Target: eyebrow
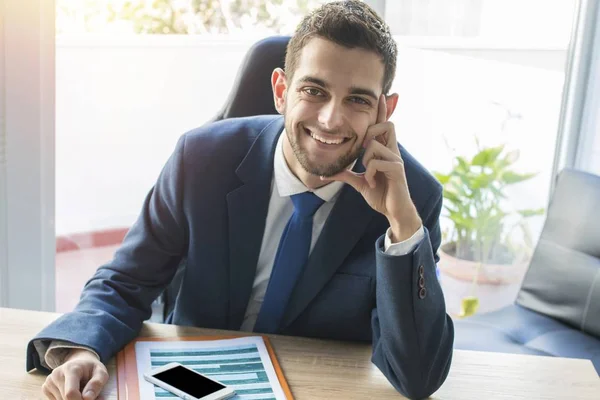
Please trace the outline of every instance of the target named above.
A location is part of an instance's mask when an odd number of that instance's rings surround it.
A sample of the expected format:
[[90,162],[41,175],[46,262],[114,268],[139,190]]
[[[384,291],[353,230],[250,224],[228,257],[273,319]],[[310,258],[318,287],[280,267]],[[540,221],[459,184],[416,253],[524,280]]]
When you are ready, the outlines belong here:
[[[350,94],[359,95],[365,95],[370,97],[374,99],[374,100],[378,100],[378,96],[371,90],[354,86],[350,87]],[[327,89],[330,87],[324,80],[315,77],[309,76],[305,76],[301,78],[300,77],[299,82],[306,83],[313,83]]]
[[378,96],[371,90],[363,88],[352,86],[350,92],[351,94],[366,95],[373,98],[373,99],[377,101],[378,100]]
[[309,76],[305,76],[301,78],[300,77],[299,82],[304,83],[312,83],[316,84],[325,88],[329,88],[329,87],[326,82],[321,79],[315,77]]

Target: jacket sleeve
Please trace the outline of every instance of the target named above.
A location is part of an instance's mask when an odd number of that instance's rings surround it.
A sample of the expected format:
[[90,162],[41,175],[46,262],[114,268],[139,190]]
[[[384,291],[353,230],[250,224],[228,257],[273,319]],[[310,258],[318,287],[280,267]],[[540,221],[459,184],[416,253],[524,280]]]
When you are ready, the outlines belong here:
[[386,255],[383,251],[383,236],[376,242],[376,307],[372,313],[373,347],[372,361],[377,366],[400,393],[411,399],[420,399],[428,397],[438,389],[446,379],[451,364],[454,335],[453,323],[446,311],[443,294],[436,276],[437,251],[441,240],[439,221],[442,204],[442,194],[433,195],[422,214],[425,230],[425,237],[412,253],[402,256]]
[[35,343],[48,345],[52,340],[64,341],[93,349],[100,357],[101,361],[105,362],[124,346],[138,335],[144,320],[151,316],[151,304],[170,282],[186,250],[188,228],[182,209],[183,187],[183,159],[185,140],[184,135],[179,141],[174,152],[165,165],[156,183],[147,196],[140,215],[126,236],[123,243],[111,262],[99,268],[95,274],[86,284],[77,305],[73,311],[62,316],[48,326],[29,342],[27,349],[27,371],[36,368],[44,372],[50,372],[41,362]]

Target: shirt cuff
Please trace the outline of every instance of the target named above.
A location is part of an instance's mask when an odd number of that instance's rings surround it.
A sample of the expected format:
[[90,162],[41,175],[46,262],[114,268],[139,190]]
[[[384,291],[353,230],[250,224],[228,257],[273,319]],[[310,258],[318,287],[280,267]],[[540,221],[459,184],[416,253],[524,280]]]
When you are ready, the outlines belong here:
[[76,349],[82,349],[90,351],[93,354],[100,360],[100,358],[96,352],[89,347],[77,345],[70,342],[64,341],[54,340],[50,342],[49,346],[45,346],[46,341],[39,340],[34,342],[34,345],[38,353],[42,366],[52,370],[60,366],[64,363],[64,360],[71,350]]
[[407,240],[396,243],[392,243],[391,236],[391,228],[388,228],[385,235],[384,242],[384,253],[388,255],[399,256],[403,256],[408,254],[412,252],[418,246],[420,242],[424,239],[425,235],[424,227],[422,226],[409,238]]

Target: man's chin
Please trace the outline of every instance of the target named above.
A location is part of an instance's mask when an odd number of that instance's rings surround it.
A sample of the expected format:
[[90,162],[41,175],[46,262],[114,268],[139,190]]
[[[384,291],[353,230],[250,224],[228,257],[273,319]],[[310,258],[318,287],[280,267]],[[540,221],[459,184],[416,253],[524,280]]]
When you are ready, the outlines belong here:
[[308,151],[304,149],[300,151],[294,151],[296,157],[303,169],[312,175],[316,176],[331,177],[336,175],[343,171],[353,164],[360,155],[362,150],[356,151],[355,154],[351,154],[347,153],[337,158],[333,158],[328,162],[324,160],[319,160],[311,159]]
[[336,175],[342,172],[346,169],[351,165],[353,161],[346,163],[339,163],[328,165],[316,165],[312,164],[306,165],[302,165],[305,170],[312,175],[319,177],[323,176],[328,178]]

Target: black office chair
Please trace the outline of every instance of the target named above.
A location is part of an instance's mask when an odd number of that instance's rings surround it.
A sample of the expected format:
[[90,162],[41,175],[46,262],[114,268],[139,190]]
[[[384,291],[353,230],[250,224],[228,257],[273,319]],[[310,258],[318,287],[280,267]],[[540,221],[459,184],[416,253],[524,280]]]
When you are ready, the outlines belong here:
[[[286,49],[290,36],[277,36],[264,39],[253,45],[246,55],[238,71],[231,93],[223,107],[209,123],[224,119],[269,114],[277,114],[274,104],[271,83],[271,74],[276,67],[284,68]],[[153,316],[153,320],[171,323],[172,314],[182,281],[186,260],[183,259],[173,279],[153,308],[158,311],[159,316]]]
[[239,69],[232,89],[226,102],[222,108],[210,122],[231,118],[270,114],[277,114],[274,104],[271,86],[271,74],[276,67],[284,68],[286,49],[290,36],[276,36],[264,39],[253,45],[246,55]]
[[597,213],[600,202],[600,177],[574,170],[564,170],[559,175],[543,230],[515,304],[494,312],[478,315],[455,322],[455,348],[471,350],[515,353],[590,359],[600,375],[600,218]]

